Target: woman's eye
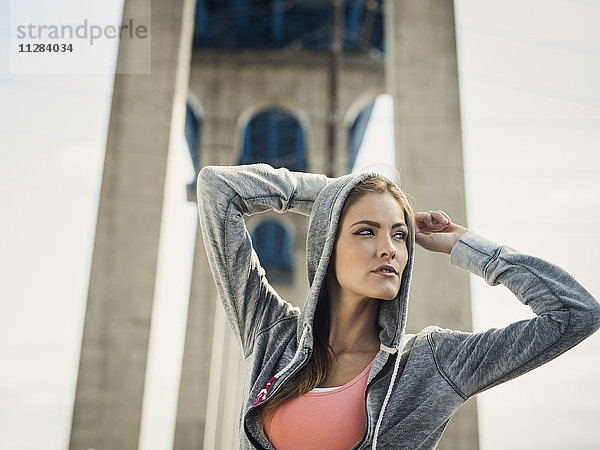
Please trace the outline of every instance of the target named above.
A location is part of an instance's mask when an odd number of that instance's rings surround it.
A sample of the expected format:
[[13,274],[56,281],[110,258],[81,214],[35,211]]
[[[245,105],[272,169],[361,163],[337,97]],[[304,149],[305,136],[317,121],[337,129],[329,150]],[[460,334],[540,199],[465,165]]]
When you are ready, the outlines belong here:
[[394,238],[404,240],[406,239],[406,234],[403,232],[398,232],[393,235]]
[[372,235],[374,234],[372,230],[370,229],[361,229],[354,234],[359,235]]

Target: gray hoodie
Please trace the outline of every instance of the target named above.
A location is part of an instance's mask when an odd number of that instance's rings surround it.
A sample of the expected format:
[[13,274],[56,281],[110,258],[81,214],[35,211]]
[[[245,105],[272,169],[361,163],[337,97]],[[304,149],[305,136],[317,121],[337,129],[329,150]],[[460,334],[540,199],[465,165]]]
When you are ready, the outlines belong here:
[[[276,169],[264,164],[246,166],[204,167],[198,174],[197,193],[201,228],[212,273],[229,322],[242,349],[245,362],[244,398],[240,413],[240,448],[273,448],[264,434],[259,418],[260,407],[277,393],[290,377],[307,362],[313,345],[312,327],[316,305],[325,277],[343,204],[352,188],[362,179],[372,174],[347,175],[333,180],[323,175],[292,172],[284,168]],[[402,286],[395,300],[381,303],[378,319],[381,346],[369,374],[365,396],[367,419],[363,438],[354,448],[434,449],[451,417],[467,399],[484,390],[514,378],[547,362],[569,349],[600,328],[600,304],[564,270],[539,258],[522,254],[506,246],[499,246],[470,231],[461,237],[450,254],[450,264],[482,277],[491,285],[503,284],[523,303],[531,307],[536,317],[514,323],[504,328],[475,333],[428,327],[417,334],[405,334],[408,296],[413,263],[414,239],[407,243],[409,258],[402,280]],[[310,215],[307,243],[307,265],[310,289],[302,310],[283,300],[268,282],[252,245],[243,217],[268,210]]]

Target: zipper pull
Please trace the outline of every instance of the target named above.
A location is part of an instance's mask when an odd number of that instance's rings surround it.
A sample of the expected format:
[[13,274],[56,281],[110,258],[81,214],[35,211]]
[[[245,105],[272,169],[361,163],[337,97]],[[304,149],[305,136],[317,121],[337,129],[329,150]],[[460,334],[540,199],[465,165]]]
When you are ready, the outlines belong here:
[[276,378],[274,375],[269,381],[266,385],[266,387],[260,391],[257,397],[256,401],[252,406],[258,405],[263,399],[272,385],[272,382],[276,380]]

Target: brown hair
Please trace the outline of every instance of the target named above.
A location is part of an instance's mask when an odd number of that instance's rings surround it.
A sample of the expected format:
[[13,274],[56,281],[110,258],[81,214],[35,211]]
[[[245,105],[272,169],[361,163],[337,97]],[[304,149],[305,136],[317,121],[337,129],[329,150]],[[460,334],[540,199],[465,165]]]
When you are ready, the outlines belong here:
[[[268,402],[263,407],[261,413],[261,423],[263,418],[272,417],[276,410],[285,403],[308,392],[323,382],[329,375],[335,355],[328,342],[329,332],[329,299],[327,291],[326,280],[324,286],[319,297],[314,317],[313,332],[314,340],[313,349],[308,361],[297,373],[293,375],[278,393]],[[410,241],[413,230],[413,210],[398,187],[390,181],[384,178],[373,176],[362,180],[352,189],[345,202],[340,215],[337,232],[339,233],[340,225],[350,207],[364,196],[370,193],[389,193],[402,207],[409,231],[408,242]],[[331,259],[329,264],[330,268],[332,263]]]

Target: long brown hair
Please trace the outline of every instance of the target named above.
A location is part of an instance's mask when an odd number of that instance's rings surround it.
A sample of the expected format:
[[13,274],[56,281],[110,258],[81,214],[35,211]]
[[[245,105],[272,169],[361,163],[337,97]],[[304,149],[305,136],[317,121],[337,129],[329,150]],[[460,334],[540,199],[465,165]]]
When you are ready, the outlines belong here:
[[[297,373],[293,375],[276,395],[262,407],[261,419],[271,416],[285,403],[300,396],[318,386],[328,377],[332,368],[332,364],[336,357],[328,342],[330,322],[329,300],[325,279],[316,308],[313,324],[313,349],[308,361]],[[348,196],[342,209],[336,235],[336,240],[339,233],[340,225],[349,208],[361,198],[370,193],[390,193],[403,209],[406,223],[412,225],[413,217],[412,208],[396,185],[385,178],[374,176],[361,180],[352,190]],[[413,232],[413,227],[409,225],[409,233]],[[331,259],[328,266],[332,267],[333,262]]]

